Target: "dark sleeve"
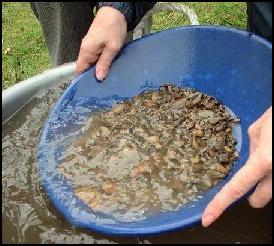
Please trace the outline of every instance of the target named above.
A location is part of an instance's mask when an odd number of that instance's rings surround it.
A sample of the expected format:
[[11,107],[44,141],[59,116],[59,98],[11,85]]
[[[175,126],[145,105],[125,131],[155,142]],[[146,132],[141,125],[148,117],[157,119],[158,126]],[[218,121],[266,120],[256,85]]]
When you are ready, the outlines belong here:
[[97,6],[97,10],[98,9],[103,6],[109,6],[114,8],[118,10],[122,13],[123,13],[126,19],[128,26],[128,31],[130,31],[134,29],[143,17],[156,3],[157,2],[99,2]]
[[248,30],[272,42],[272,2],[247,2],[247,3],[248,27],[247,25]]

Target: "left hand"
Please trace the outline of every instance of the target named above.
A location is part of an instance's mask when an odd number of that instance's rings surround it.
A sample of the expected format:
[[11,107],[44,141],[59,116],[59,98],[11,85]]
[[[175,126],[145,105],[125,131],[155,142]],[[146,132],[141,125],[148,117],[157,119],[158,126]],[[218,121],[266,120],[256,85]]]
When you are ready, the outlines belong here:
[[251,206],[255,208],[260,208],[265,206],[272,198],[272,107],[270,107],[260,118],[249,127],[248,132],[250,140],[250,156],[246,163],[226,185],[220,191],[207,206],[202,217],[202,225],[206,227],[216,220],[224,211],[228,207],[252,188],[257,182],[258,184],[255,191],[248,199]]
[[76,64],[76,69],[77,73],[81,73],[90,67],[90,65],[96,63],[96,69],[95,73],[98,80],[102,81],[107,76],[112,62],[122,47],[126,39],[127,31],[127,23],[124,15],[119,11],[114,8],[108,6],[104,6],[99,9],[96,16],[93,21],[87,34],[83,39],[81,45],[78,58]]

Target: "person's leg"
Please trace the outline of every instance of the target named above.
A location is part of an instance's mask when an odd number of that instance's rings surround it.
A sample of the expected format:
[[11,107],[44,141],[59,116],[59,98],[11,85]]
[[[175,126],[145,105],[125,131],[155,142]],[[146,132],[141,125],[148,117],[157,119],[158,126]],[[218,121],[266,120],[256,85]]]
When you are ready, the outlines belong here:
[[247,30],[256,34],[272,42],[272,2],[247,2],[247,13],[248,17]]
[[50,56],[52,65],[57,66],[69,62],[76,61],[79,51],[82,39],[86,34],[93,20],[94,16],[92,11],[93,7],[90,3],[86,2],[31,2],[30,4],[33,11],[40,23],[42,28],[46,43]]

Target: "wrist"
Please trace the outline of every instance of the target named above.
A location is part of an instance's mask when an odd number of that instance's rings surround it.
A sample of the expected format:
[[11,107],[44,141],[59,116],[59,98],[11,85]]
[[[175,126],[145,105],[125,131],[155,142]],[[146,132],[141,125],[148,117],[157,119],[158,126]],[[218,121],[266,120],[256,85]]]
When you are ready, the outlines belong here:
[[110,20],[116,23],[114,25],[125,26],[126,29],[127,27],[127,22],[125,16],[118,10],[112,7],[108,6],[102,6],[98,11],[96,17],[100,17],[98,16],[102,17],[98,19],[105,21]]
[[132,20],[132,11],[131,4],[128,3],[130,2],[99,2],[97,5],[97,7],[98,11],[103,8],[108,7],[115,10],[125,18],[122,19],[124,19],[127,25],[127,26],[131,24]]

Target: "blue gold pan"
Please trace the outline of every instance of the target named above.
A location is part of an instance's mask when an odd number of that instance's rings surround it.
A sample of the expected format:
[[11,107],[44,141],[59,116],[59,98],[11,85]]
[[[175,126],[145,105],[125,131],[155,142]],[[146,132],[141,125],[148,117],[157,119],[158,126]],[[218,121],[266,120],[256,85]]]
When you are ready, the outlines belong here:
[[[247,160],[249,151],[249,142],[247,131],[249,125],[257,119],[272,104],[272,45],[261,38],[244,31],[218,26],[193,26],[167,30],[150,35],[135,41],[125,46],[113,64],[108,78],[102,83],[98,83],[94,77],[94,66],[75,79],[59,100],[47,119],[40,141],[39,152],[39,168],[44,188],[54,204],[72,225],[109,234],[127,235],[132,236],[161,233],[168,231],[187,228],[199,223],[203,212],[207,204],[213,197],[231,178]],[[99,108],[107,108],[116,102],[132,97],[147,89],[156,89],[166,82],[171,82],[180,86],[191,87],[215,97],[230,109],[235,115],[241,119],[241,124],[233,130],[238,142],[237,146],[240,156],[229,175],[212,189],[204,193],[202,198],[195,202],[185,205],[179,210],[175,212],[164,212],[137,222],[121,222],[111,216],[95,213],[85,204],[73,195],[73,189],[62,175],[57,172],[56,167],[59,163],[66,148],[77,134],[89,116]]]

